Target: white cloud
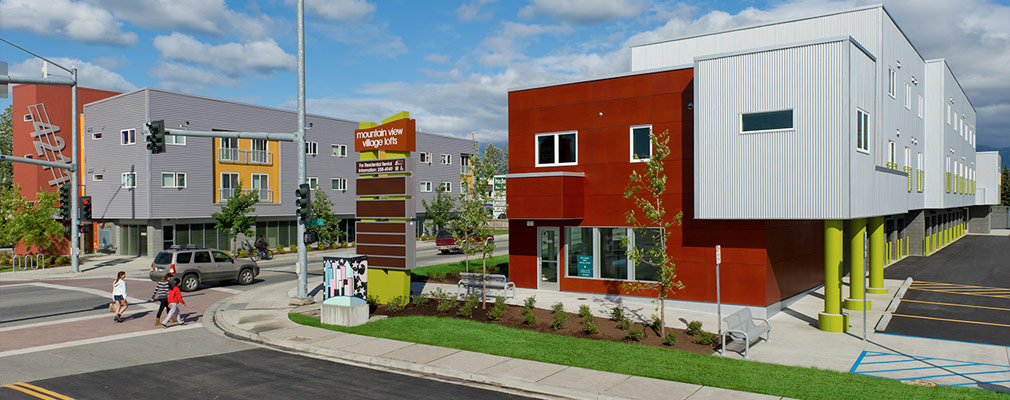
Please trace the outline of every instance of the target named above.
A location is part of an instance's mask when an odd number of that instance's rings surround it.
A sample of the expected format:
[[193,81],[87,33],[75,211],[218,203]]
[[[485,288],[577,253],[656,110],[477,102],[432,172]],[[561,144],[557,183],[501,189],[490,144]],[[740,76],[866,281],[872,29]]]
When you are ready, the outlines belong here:
[[184,92],[206,92],[209,87],[238,87],[240,82],[237,78],[227,76],[221,73],[178,63],[166,62],[162,62],[150,70],[148,74],[153,77],[161,80],[158,86],[162,87],[166,89]]
[[[342,22],[357,21],[376,11],[375,5],[365,0],[305,0],[305,7],[306,13],[318,15],[328,20],[336,22]],[[297,1],[291,0],[286,0],[286,5],[295,5]]]
[[485,19],[490,18],[492,14],[489,12],[481,12],[485,5],[498,1],[496,0],[474,0],[469,3],[461,4],[455,11],[460,21],[468,21],[478,19]]
[[213,35],[219,37],[232,33],[240,37],[252,39],[267,37],[274,21],[264,14],[252,15],[241,13],[228,8],[224,0],[93,0],[114,13],[116,17],[123,19],[136,26],[147,29],[180,31]]
[[638,0],[533,0],[533,4],[523,7],[519,12],[519,16],[525,18],[531,18],[544,15],[553,17],[562,21],[578,24],[594,24],[609,21],[635,17],[641,14],[649,6],[646,2]]
[[354,45],[362,47],[358,51],[365,54],[375,55],[388,58],[393,58],[407,52],[407,47],[400,36],[391,34],[389,28],[384,24],[356,23],[343,23],[339,24],[313,24],[312,27],[322,32],[330,39],[341,43]]
[[176,32],[168,36],[157,36],[154,40],[153,44],[163,58],[175,61],[189,62],[210,67],[227,74],[234,76],[257,75],[269,75],[278,70],[293,70],[296,65],[296,58],[279,47],[273,39],[254,40],[243,43],[232,42],[216,45],[203,43],[188,35]]
[[447,64],[450,60],[449,55],[433,53],[425,56],[424,59],[426,61],[441,64]]
[[122,23],[116,20],[111,13],[106,10],[88,3],[65,0],[1,0],[0,5],[0,25],[7,29],[14,29],[28,31],[41,36],[66,39],[88,43],[122,46],[134,44],[137,40],[135,32],[122,32]]
[[[98,65],[80,60],[62,57],[46,57],[65,67],[70,68],[76,67],[78,71],[78,84],[82,87],[122,92],[133,90],[137,88],[122,76]],[[43,61],[37,58],[30,58],[18,64],[12,64],[9,68],[11,76],[41,77]],[[70,74],[55,66],[49,65],[47,69],[50,76],[70,76]]]
[[565,34],[573,32],[570,25],[546,25],[526,24],[511,22],[504,22],[501,29],[492,36],[487,37],[481,41],[481,48],[478,52],[478,60],[485,65],[494,66],[505,66],[517,60],[521,60],[527,57],[522,53],[533,37],[544,34]]

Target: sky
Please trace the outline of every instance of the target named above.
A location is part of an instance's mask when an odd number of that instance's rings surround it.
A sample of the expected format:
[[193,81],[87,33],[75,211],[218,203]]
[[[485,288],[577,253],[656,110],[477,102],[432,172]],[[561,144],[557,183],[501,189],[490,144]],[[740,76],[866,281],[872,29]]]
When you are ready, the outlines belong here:
[[[421,131],[469,138],[473,131],[480,141],[504,144],[507,140],[507,92],[513,88],[602,76],[630,71],[630,46],[686,36],[849,9],[878,1],[849,0],[723,1],[573,0],[374,1],[366,0],[305,0],[307,112],[358,121],[377,121],[403,110],[411,112]],[[118,91],[152,87],[293,110],[296,106],[297,14],[294,0],[0,0],[0,36],[60,63],[78,67],[81,86]],[[883,3],[925,59],[945,58],[977,111],[978,146],[1010,147],[1010,0],[908,0]],[[0,42],[0,61],[8,61],[11,75],[41,76],[41,60]],[[5,109],[10,98],[0,100]]]

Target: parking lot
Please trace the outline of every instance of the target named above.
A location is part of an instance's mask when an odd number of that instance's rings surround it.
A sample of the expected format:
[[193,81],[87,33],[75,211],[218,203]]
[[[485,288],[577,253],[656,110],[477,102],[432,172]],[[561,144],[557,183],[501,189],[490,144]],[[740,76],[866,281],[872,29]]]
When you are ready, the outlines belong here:
[[885,269],[885,278],[892,279],[913,278],[913,283],[906,292],[886,329],[886,333],[1010,346],[1010,335],[1005,334],[1010,330],[1010,236],[987,236],[969,235],[928,257],[909,257]]

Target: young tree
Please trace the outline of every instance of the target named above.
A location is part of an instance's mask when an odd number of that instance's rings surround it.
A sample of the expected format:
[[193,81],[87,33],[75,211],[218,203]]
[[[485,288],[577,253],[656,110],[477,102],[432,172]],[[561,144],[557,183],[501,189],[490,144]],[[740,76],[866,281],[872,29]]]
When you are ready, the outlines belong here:
[[1010,206],[1010,169],[1005,164],[1001,173],[1002,176],[1001,181],[1001,205],[1006,206]]
[[[13,155],[13,136],[12,113],[12,106],[8,106],[0,116],[0,154],[9,155]],[[13,162],[4,161],[0,163],[0,189],[9,188],[13,187]]]
[[44,191],[37,192],[35,201],[29,201],[20,194],[20,187],[16,185],[10,188],[0,188],[0,233],[0,243],[4,242],[13,243],[21,242],[30,248],[34,246],[42,254],[53,255],[55,251],[55,245],[63,240],[66,232],[63,224],[54,219],[55,207],[58,202],[58,194]]
[[[472,181],[471,185],[464,185],[460,198],[460,213],[455,222],[458,230],[454,232],[458,244],[465,254],[467,272],[469,256],[481,253],[483,265],[483,274],[487,274],[486,261],[488,256],[492,255],[495,248],[493,240],[484,239],[491,237],[492,232],[489,223],[493,216],[491,211],[484,206],[491,203],[492,178],[502,168],[503,158],[494,154],[502,154],[490,143],[486,148],[483,156],[479,154],[476,142],[474,146],[475,154],[470,157],[471,165]],[[486,309],[486,286],[482,292],[482,306]]]
[[669,154],[669,130],[657,134],[650,132],[650,140],[652,144],[652,156],[645,164],[645,170],[643,174],[633,171],[629,178],[629,184],[625,187],[624,197],[633,199],[637,212],[634,208],[626,213],[626,222],[633,226],[636,238],[643,238],[642,242],[652,242],[654,246],[641,246],[637,244],[629,251],[629,257],[635,265],[645,265],[656,269],[655,281],[638,280],[622,284],[623,289],[630,292],[645,291],[655,291],[659,301],[661,328],[660,336],[665,337],[665,298],[684,288],[676,273],[675,264],[667,252],[667,242],[671,233],[670,229],[675,223],[678,227],[682,221],[683,211],[671,217],[667,214],[662,198],[666,191],[666,178],[663,161]]
[[333,204],[324,190],[316,190],[314,198],[312,202],[311,218],[324,220],[322,225],[310,225],[306,227],[308,231],[316,232],[319,241],[328,245],[338,241],[340,237],[343,233],[339,227],[341,221],[332,211]]
[[251,227],[255,222],[255,217],[247,215],[255,210],[255,204],[259,201],[258,191],[255,189],[247,193],[243,193],[241,181],[239,181],[232,195],[224,206],[222,206],[221,211],[213,213],[212,216],[217,222],[215,228],[219,231],[225,231],[232,240],[232,248],[235,249],[235,240],[239,234],[249,236],[253,235]]
[[454,209],[456,205],[453,196],[446,194],[442,185],[438,185],[435,191],[435,195],[430,204],[422,198],[422,204],[425,209],[426,217],[431,219],[437,231],[448,227],[452,217]]

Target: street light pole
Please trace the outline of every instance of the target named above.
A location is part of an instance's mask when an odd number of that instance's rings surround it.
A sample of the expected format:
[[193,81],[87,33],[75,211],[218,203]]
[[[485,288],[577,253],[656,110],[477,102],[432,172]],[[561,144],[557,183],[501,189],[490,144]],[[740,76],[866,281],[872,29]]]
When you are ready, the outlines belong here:
[[72,87],[72,122],[71,126],[72,162],[75,168],[71,175],[71,269],[73,273],[79,273],[79,259],[82,250],[79,238],[79,231],[80,219],[78,206],[79,188],[79,172],[76,167],[79,165],[78,144],[79,139],[78,130],[78,114],[77,110],[78,98],[78,70],[74,66],[72,72],[74,84]]
[[[297,118],[298,129],[295,135],[295,144],[297,155],[297,185],[306,184],[305,119],[305,72],[304,15],[304,0],[297,0],[297,44],[298,48],[297,65],[297,78],[298,82],[297,95]],[[296,266],[297,270],[297,288],[296,301],[306,304],[310,302],[307,298],[307,246],[304,238],[306,230],[305,220],[297,217],[297,234],[298,246]]]

